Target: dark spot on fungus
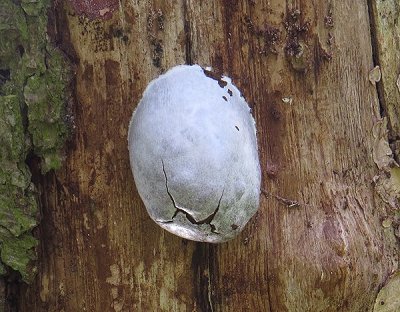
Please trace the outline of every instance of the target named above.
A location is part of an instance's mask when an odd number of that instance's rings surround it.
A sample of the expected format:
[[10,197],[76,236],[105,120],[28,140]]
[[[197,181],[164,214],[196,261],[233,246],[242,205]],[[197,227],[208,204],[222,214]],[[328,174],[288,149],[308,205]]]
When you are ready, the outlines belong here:
[[235,126],[235,127],[237,130],[238,132],[239,130],[238,126]]
[[234,224],[231,225],[232,230],[234,230],[238,229],[238,225]]
[[228,91],[227,91],[230,96],[233,96],[233,93],[229,88]]
[[227,98],[224,96],[221,97],[226,101],[227,101]]
[[204,69],[203,70],[204,74],[208,77],[212,79],[216,80],[221,88],[225,87],[227,84],[227,82],[223,80],[222,81],[222,76],[215,73],[211,71]]
[[383,305],[386,303],[383,301],[381,301],[380,304]]

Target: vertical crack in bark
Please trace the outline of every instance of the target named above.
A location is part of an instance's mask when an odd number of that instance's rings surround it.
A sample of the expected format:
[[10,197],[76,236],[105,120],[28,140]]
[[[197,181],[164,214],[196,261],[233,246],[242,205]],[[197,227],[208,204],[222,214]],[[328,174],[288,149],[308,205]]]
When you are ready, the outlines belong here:
[[186,64],[191,65],[193,64],[192,53],[192,49],[191,30],[190,19],[188,9],[188,0],[183,0],[183,6],[184,24],[185,44],[185,60]]
[[1,277],[0,278],[0,311],[7,311],[6,292],[6,282],[5,278]]
[[[380,64],[380,57],[378,47],[377,31],[376,26],[376,22],[374,17],[373,0],[367,0],[367,5],[369,18],[370,32],[371,37],[373,65],[376,66]],[[379,108],[381,116],[386,116],[386,107],[384,98],[383,93],[383,89],[382,80],[376,84],[376,89],[377,91]]]
[[207,291],[207,301],[209,309],[210,312],[214,312],[214,310],[212,298],[213,294],[212,293],[211,272],[213,272],[213,266],[214,262],[213,261],[215,253],[214,252],[213,246],[208,246],[208,264],[207,268],[208,272]]
[[183,213],[189,221],[193,224],[199,225],[203,224],[207,224],[210,226],[211,230],[212,233],[219,234],[216,230],[216,226],[211,223],[214,220],[215,216],[219,210],[222,199],[224,192],[224,188],[218,202],[218,204],[214,212],[205,218],[199,221],[198,221],[191,215],[189,211],[187,211],[188,209],[182,207],[177,204],[174,198],[169,190],[168,183],[168,178],[165,170],[165,166],[163,160],[162,161],[162,168],[165,179],[165,184],[167,193],[173,204],[176,210],[174,214],[171,219],[172,220],[164,221],[164,223],[169,223],[173,222],[173,220],[179,212]]
[[[396,147],[399,141],[399,135],[396,130],[396,127],[392,125],[392,117],[389,113],[388,105],[386,102],[384,94],[384,88],[385,90],[383,76],[380,81],[375,84],[377,92],[380,117],[386,117],[388,121],[387,125],[388,135],[388,140],[389,146],[392,151],[393,158],[398,161],[398,152]],[[381,55],[379,49],[379,45],[378,32],[377,25],[379,17],[377,6],[373,0],[367,0],[369,19],[372,49],[372,54],[374,66],[380,66],[381,62]]]
[[[266,241],[266,256],[267,261],[265,261],[266,270],[267,276],[267,286],[268,302],[269,312],[272,312],[271,288],[270,283],[270,276],[269,278],[270,270],[269,263],[268,259],[270,259],[269,254],[269,250],[270,250],[268,242],[268,238]],[[261,188],[261,192],[267,199],[270,198],[270,194],[272,197],[272,194],[271,194],[265,190],[266,189]]]
[[213,300],[212,283],[213,285],[212,276],[212,272],[214,272],[214,257],[215,253],[214,248],[217,248],[216,245],[201,243],[196,243],[196,247],[193,253],[192,260],[192,266],[194,273],[194,285],[196,297],[196,304],[200,311],[209,312],[214,312]]

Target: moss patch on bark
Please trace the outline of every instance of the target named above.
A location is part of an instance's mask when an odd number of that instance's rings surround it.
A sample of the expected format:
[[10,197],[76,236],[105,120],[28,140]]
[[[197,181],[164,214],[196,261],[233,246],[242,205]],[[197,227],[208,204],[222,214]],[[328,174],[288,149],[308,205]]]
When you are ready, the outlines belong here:
[[0,51],[0,275],[5,274],[10,268],[19,272],[23,280],[27,282],[31,281],[36,270],[34,265],[36,240],[31,232],[38,222],[38,209],[35,188],[31,181],[31,174],[26,163],[27,156],[32,151],[42,159],[42,172],[45,173],[52,169],[58,169],[61,165],[61,150],[67,135],[67,128],[65,120],[66,84],[69,75],[68,66],[63,55],[50,44],[47,35],[47,11],[51,0],[23,0],[19,1],[3,0],[0,15],[0,36],[1,40]]

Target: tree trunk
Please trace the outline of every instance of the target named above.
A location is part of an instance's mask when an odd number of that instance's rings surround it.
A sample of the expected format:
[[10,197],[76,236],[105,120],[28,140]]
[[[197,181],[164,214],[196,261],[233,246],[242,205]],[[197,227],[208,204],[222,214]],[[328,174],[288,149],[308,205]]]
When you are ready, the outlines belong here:
[[[379,50],[373,47],[379,35],[370,25],[370,18],[377,9],[361,0],[331,1],[157,1],[94,1],[86,7],[86,1],[72,0],[57,5],[54,26],[59,44],[75,64],[76,74],[74,116],[74,131],[66,148],[66,159],[61,169],[42,176],[35,174],[34,179],[42,195],[40,199],[42,218],[39,228],[39,274],[32,285],[20,287],[19,311],[372,311],[377,293],[388,277],[398,266],[398,247],[393,228],[397,225],[394,215],[397,207],[393,166],[388,149],[385,105],[381,106],[376,85],[368,80],[376,80],[370,72],[379,61]],[[251,105],[257,126],[264,192],[258,212],[239,237],[227,243],[216,245],[187,241],[162,230],[149,218],[136,190],[130,168],[127,147],[127,130],[132,113],[149,81],[173,66],[185,63],[212,66],[214,71],[230,76]]]

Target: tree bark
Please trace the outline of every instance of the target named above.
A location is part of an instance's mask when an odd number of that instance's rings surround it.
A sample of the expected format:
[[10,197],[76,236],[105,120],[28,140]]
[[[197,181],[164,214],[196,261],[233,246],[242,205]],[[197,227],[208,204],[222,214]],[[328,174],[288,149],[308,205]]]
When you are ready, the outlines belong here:
[[[372,311],[377,294],[387,278],[398,266],[398,243],[394,234],[395,220],[387,226],[381,221],[392,220],[396,208],[383,194],[391,172],[380,147],[387,147],[388,140],[376,85],[369,82],[369,74],[374,65],[369,9],[366,1],[209,1],[154,1],[121,1],[117,7],[112,1],[98,2],[98,6],[84,7],[80,1],[57,4],[55,26],[59,44],[75,63],[76,75],[74,117],[74,132],[66,148],[66,158],[62,169],[42,176],[35,174],[35,182],[42,194],[40,200],[42,220],[39,226],[39,273],[33,284],[20,289],[19,311]],[[252,107],[257,126],[264,192],[259,211],[239,237],[227,243],[215,245],[187,241],[162,230],[149,218],[136,190],[130,169],[127,147],[127,131],[131,115],[149,81],[173,66],[185,63],[212,66],[214,71],[230,76]]]

